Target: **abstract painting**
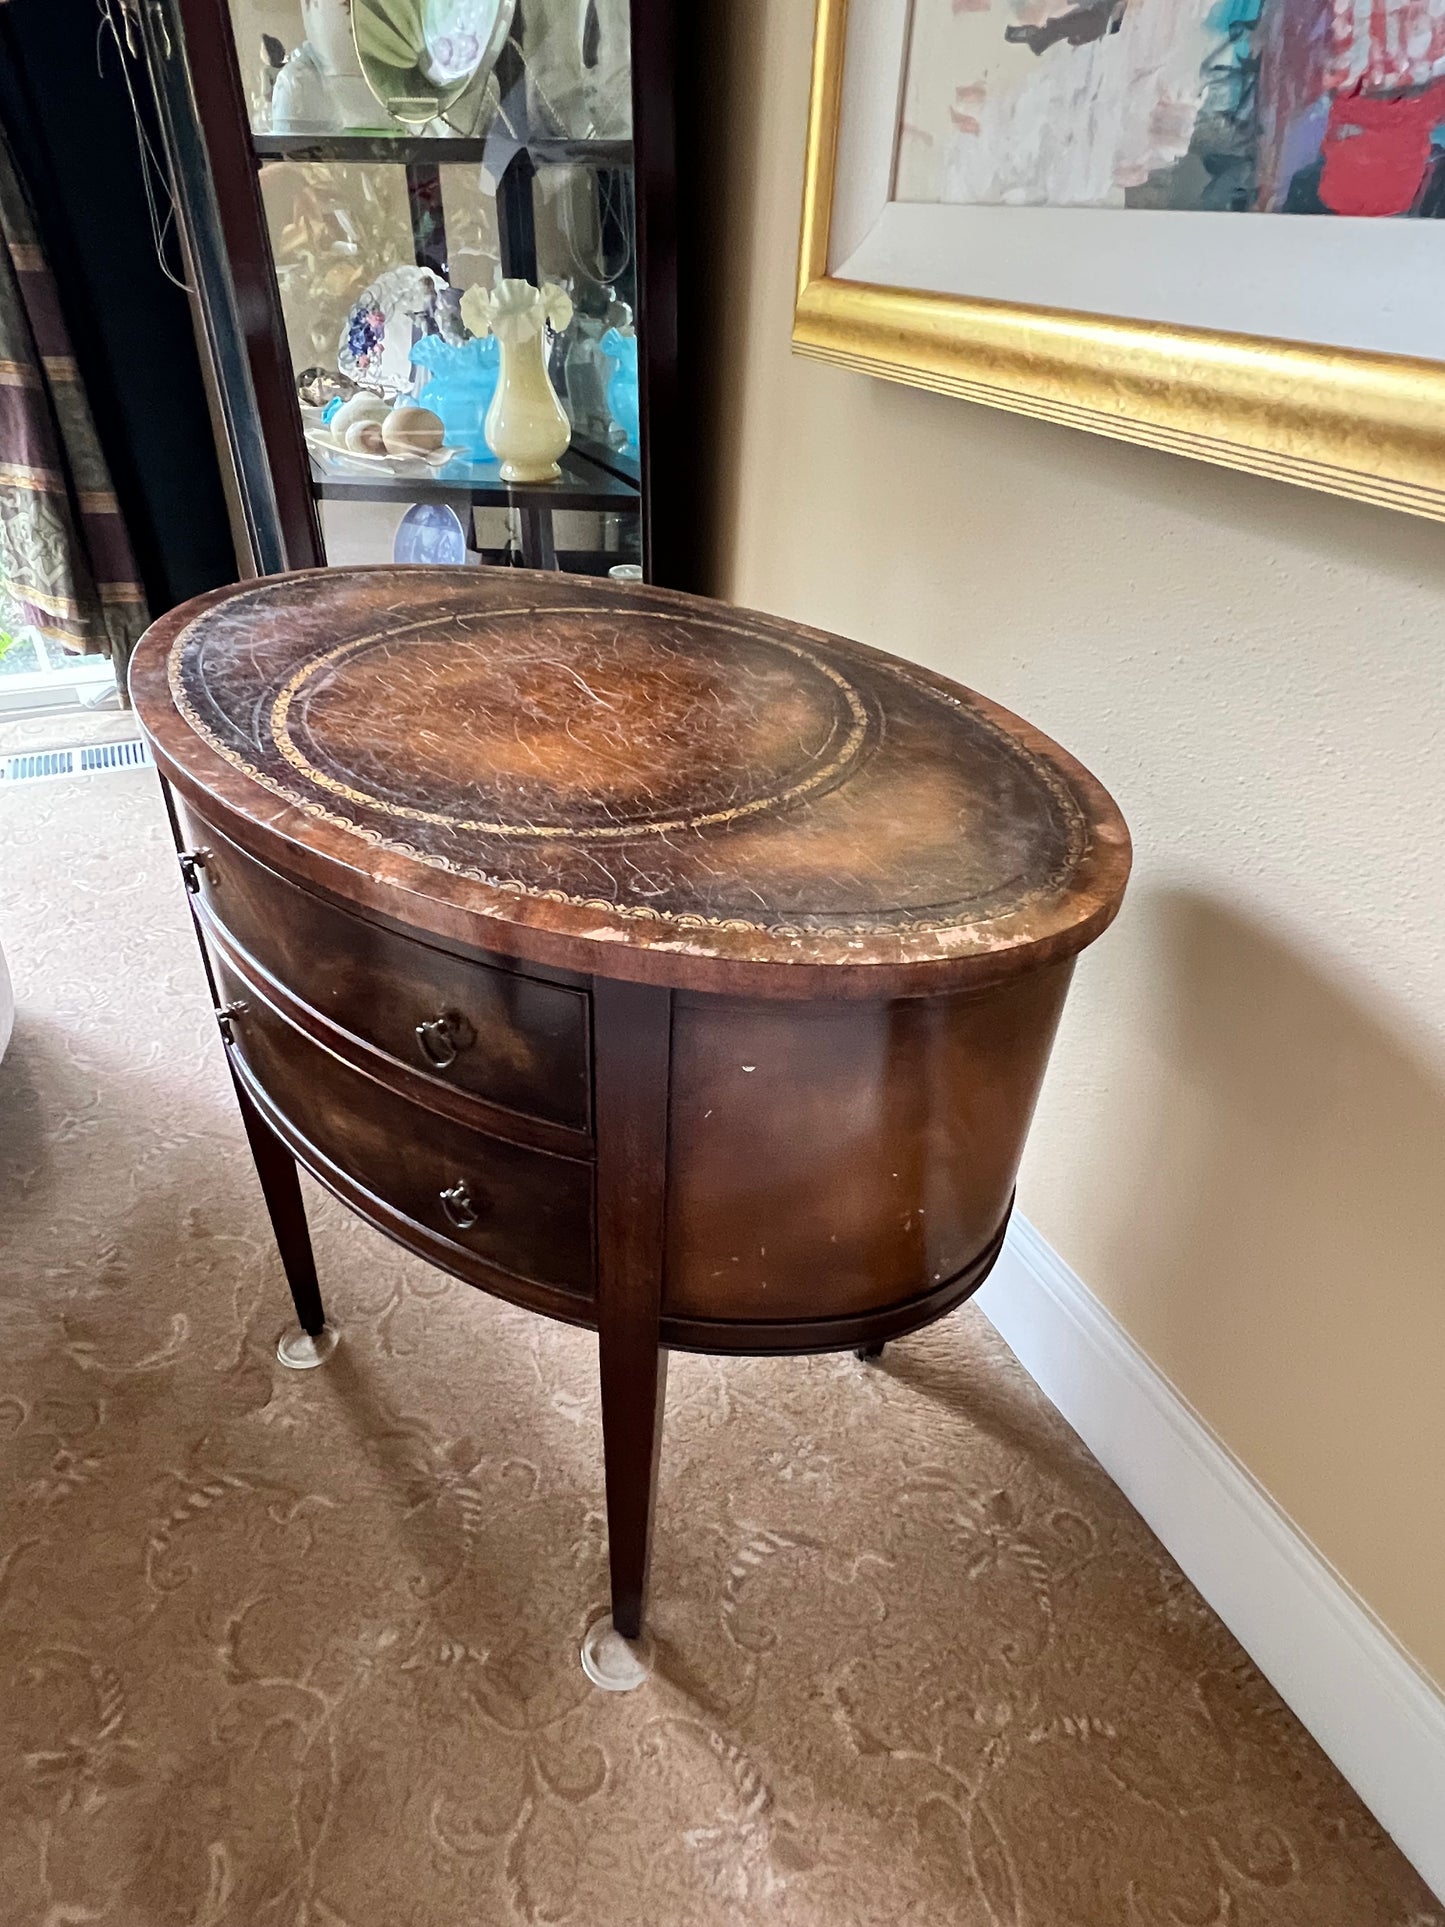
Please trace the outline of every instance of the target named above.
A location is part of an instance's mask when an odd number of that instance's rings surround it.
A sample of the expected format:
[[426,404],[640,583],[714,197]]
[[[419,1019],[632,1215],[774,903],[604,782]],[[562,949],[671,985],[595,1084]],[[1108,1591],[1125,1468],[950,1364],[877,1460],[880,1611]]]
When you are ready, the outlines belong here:
[[1060,424],[1445,520],[1445,221],[1445,0],[814,0],[816,15],[793,342],[797,351],[837,365]]
[[1445,0],[915,0],[909,22],[903,103],[895,159],[893,197],[904,202],[1430,218],[1445,214]]

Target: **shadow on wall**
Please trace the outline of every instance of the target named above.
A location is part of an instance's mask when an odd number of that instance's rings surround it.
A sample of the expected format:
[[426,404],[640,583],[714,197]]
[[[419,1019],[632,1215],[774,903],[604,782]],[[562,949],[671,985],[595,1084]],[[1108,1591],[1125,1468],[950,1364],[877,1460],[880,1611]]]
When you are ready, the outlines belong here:
[[[1187,1360],[1180,1384],[1308,1530],[1309,1494],[1330,1487],[1332,1519],[1351,1522],[1361,1552],[1378,1529],[1379,1457],[1357,1452],[1362,1436],[1387,1412],[1398,1501],[1415,1484],[1420,1498],[1421,1542],[1387,1555],[1408,1562],[1435,1558],[1445,1586],[1445,1533],[1427,1529],[1441,1507],[1437,1474],[1443,1440],[1437,1369],[1445,1348],[1445,1077],[1344,984],[1274,933],[1212,896],[1158,889],[1131,906],[1154,925],[1161,999],[1149,1025],[1158,1040],[1138,1138],[1147,1158],[1120,1209],[1113,1161],[1109,1215],[1125,1232],[1116,1248],[1117,1276],[1133,1280],[1124,1317],[1149,1330],[1145,1342],[1168,1370]],[[1297,1415],[1302,1384],[1319,1397],[1319,1427],[1306,1436],[1288,1415],[1277,1428],[1271,1390],[1286,1383]]]

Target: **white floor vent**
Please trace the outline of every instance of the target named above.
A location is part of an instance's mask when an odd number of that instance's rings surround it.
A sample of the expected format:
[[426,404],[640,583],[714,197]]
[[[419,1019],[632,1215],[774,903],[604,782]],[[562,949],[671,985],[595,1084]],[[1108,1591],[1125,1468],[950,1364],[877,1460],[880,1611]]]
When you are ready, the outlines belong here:
[[154,765],[147,744],[139,738],[125,741],[16,753],[0,760],[0,783],[10,784],[40,781],[78,775],[90,775],[123,768]]

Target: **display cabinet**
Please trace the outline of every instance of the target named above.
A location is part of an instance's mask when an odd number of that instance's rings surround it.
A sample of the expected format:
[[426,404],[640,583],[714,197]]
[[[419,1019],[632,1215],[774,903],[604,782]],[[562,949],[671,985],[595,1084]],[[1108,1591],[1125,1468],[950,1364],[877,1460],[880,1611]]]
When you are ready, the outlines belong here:
[[678,470],[673,25],[671,0],[136,0],[240,515],[258,572],[330,564],[481,560],[601,574],[618,570],[676,583],[684,503]]

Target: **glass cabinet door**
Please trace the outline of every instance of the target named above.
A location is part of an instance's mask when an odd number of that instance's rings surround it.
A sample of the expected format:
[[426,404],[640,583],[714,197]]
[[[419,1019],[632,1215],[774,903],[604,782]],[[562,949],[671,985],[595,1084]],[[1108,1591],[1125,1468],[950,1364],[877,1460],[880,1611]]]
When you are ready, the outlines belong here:
[[[214,289],[208,326],[236,451],[254,408],[277,495],[285,462],[303,470],[325,562],[482,561],[588,572],[637,571],[643,561],[641,303],[632,111],[630,0],[166,0],[198,88],[199,142],[211,178],[177,183],[192,224],[214,208],[231,294],[232,357],[215,351],[228,317]],[[215,76],[201,76],[193,50],[208,11],[219,14],[235,55],[228,101],[244,125],[217,130]],[[233,236],[246,211],[221,140],[245,151],[264,289],[251,288]],[[254,309],[264,294],[274,343],[258,350]],[[171,142],[178,174],[187,169],[184,127]],[[278,431],[275,402],[282,390],[292,419]],[[250,384],[238,365],[243,338],[250,354]],[[184,116],[173,75],[169,116]],[[206,249],[191,248],[203,280]]]

